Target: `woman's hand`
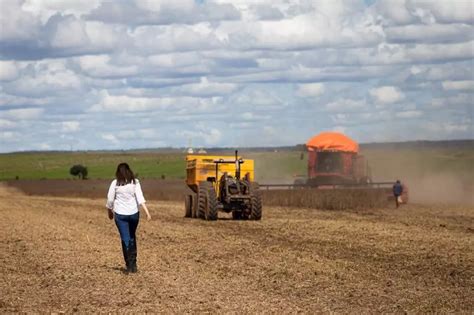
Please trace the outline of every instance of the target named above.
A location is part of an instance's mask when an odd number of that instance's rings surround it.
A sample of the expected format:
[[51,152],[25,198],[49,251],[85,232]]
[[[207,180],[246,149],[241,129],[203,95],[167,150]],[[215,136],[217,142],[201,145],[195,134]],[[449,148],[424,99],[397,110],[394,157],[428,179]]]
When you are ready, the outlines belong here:
[[111,221],[114,217],[114,215],[112,209],[107,209],[108,211],[108,216]]
[[141,205],[142,207],[145,211],[147,217],[147,221],[150,221],[152,218],[148,209],[145,203],[142,203]]

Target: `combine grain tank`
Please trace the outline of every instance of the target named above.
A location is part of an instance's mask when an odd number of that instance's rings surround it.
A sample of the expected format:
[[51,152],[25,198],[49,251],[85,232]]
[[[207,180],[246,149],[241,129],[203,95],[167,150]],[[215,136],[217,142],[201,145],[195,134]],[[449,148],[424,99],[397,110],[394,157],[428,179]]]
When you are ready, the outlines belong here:
[[218,211],[231,212],[233,219],[243,219],[260,220],[262,215],[262,206],[260,193],[258,183],[254,181],[254,161],[240,158],[236,150],[234,157],[228,156],[190,155],[186,156],[186,183],[193,193],[185,196],[185,217],[201,218],[208,220],[216,220],[218,217]]

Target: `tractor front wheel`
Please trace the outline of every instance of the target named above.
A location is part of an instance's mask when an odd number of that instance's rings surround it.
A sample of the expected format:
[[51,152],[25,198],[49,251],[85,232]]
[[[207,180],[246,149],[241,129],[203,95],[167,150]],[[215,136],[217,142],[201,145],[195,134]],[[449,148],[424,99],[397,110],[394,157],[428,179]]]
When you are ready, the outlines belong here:
[[258,183],[254,182],[253,181],[250,185],[251,200],[250,219],[251,220],[261,220],[262,214],[262,207],[261,194],[260,192]]

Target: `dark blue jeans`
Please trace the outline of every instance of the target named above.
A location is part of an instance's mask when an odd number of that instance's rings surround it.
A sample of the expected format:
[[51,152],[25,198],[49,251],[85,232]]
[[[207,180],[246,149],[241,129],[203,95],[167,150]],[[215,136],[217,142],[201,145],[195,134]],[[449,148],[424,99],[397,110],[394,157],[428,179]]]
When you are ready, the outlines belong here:
[[138,226],[139,220],[139,212],[132,215],[125,215],[115,214],[115,222],[120,234],[121,239],[126,245],[130,244],[130,241],[135,242],[136,234],[136,230]]

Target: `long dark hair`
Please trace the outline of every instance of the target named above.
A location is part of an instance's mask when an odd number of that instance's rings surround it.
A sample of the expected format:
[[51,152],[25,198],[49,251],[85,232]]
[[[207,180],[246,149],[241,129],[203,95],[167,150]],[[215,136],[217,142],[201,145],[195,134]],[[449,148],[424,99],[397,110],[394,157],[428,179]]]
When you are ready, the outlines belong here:
[[116,173],[115,174],[117,181],[117,185],[122,186],[120,185],[125,185],[131,183],[135,184],[135,177],[132,171],[127,163],[120,163],[117,167]]

